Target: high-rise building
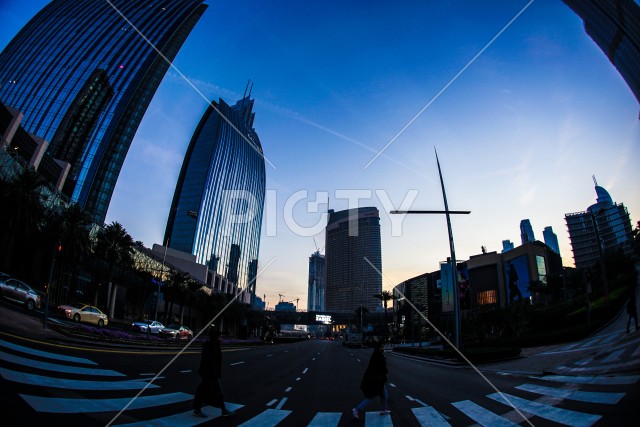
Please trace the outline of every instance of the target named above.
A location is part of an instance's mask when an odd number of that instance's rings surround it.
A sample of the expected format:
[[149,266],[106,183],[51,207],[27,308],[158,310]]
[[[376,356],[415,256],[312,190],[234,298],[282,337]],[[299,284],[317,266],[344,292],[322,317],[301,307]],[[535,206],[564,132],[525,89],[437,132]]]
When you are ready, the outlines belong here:
[[325,295],[326,289],[325,272],[325,256],[316,251],[309,258],[308,290],[307,311],[325,311]]
[[265,191],[265,161],[260,141],[253,125],[255,115],[252,111],[254,102],[248,95],[231,107],[220,98],[219,103],[212,102],[205,112],[196,128],[188,147],[179,176],[169,214],[164,240],[170,248],[195,255],[197,262],[206,265],[211,270],[250,293],[252,303],[255,298],[258,256]]
[[510,250],[514,249],[514,245],[511,241],[507,239],[508,240],[503,240],[502,243],[503,246],[502,253],[506,252]]
[[545,244],[551,248],[552,250],[558,254],[560,254],[558,239],[551,226],[544,227],[543,234]]
[[365,307],[371,312],[380,311],[382,307],[380,300],[373,296],[382,292],[382,275],[380,223],[378,208],[372,207],[364,207],[336,212],[329,210],[329,216],[326,231],[326,248],[325,252],[326,262],[326,311],[352,312],[359,307]]
[[601,252],[622,249],[626,254],[631,254],[632,228],[630,217],[626,207],[622,204],[614,203],[608,192],[602,187],[597,185],[594,177],[595,190],[597,195],[596,204],[592,205],[584,212],[571,213],[565,214],[565,220],[567,224],[570,239],[576,268],[583,268],[591,266],[599,261]]
[[98,0],[53,0],[28,22],[0,54],[0,102],[25,114],[21,124],[25,130],[50,142],[47,151],[52,158],[69,163],[72,167],[63,191],[92,214],[96,223],[104,220],[121,167],[140,122],[169,65],[207,7],[201,0],[159,0],[152,2],[144,0],[113,0],[109,2]]
[[529,219],[523,219],[520,224],[520,228],[522,244],[535,241],[535,239],[533,229],[531,223]]
[[635,0],[563,0],[578,15],[583,19],[586,33],[593,39],[626,81],[636,98],[640,103],[640,6]]

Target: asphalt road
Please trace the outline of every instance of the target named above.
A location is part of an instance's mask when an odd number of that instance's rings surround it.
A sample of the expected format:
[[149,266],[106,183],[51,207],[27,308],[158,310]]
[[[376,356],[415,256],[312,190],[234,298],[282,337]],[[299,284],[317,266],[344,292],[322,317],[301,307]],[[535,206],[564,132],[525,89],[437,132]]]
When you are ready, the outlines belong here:
[[146,349],[136,346],[97,345],[69,339],[42,327],[42,317],[2,303],[0,309],[0,383],[2,393],[2,424],[10,426],[32,425],[61,426],[149,425],[184,426],[204,425],[245,426],[334,426],[521,425],[623,426],[636,424],[640,394],[637,361],[640,355],[640,333],[626,334],[621,328],[626,320],[623,316],[613,321],[609,329],[579,342],[526,350],[527,358],[479,367],[479,371],[467,366],[448,366],[386,353],[389,370],[390,416],[379,416],[379,402],[372,403],[358,422],[352,420],[350,409],[362,400],[359,383],[373,349],[347,349],[338,341],[313,340],[294,343],[223,349],[223,381],[226,405],[237,412],[231,418],[219,418],[219,409],[204,407],[208,420],[191,416],[191,404],[198,381],[199,347],[173,348],[161,347]]
[[[215,418],[219,413],[217,409],[205,407],[209,420],[197,419],[190,414],[192,396],[198,383],[197,368],[199,357],[198,349],[188,349],[180,354],[168,350],[150,351],[98,348],[84,348],[70,344],[52,345],[35,340],[26,341],[2,334],[0,338],[0,352],[3,398],[3,419],[10,425],[165,425],[180,426],[201,423],[224,426],[249,425],[301,426],[316,422],[320,425],[354,425],[349,410],[363,398],[358,387],[372,349],[347,349],[337,342],[315,340],[247,349],[225,349],[223,381],[226,401],[237,413],[231,418]],[[480,374],[472,369],[437,365],[387,353],[389,371],[390,416],[377,415],[378,403],[373,403],[358,424],[404,426],[433,425],[434,416],[427,416],[433,410],[445,425],[472,425],[480,420],[486,425],[498,425],[488,413],[473,419],[469,414],[485,411],[501,417],[501,423],[528,424],[523,415],[534,425],[631,425],[637,411],[633,403],[638,401],[637,376],[619,376],[632,381],[625,383],[579,384],[498,373]],[[536,416],[520,413],[491,397],[497,390],[523,400],[515,406],[545,405]],[[615,403],[601,403],[537,396],[536,386],[588,398],[617,399]],[[600,393],[585,396],[584,391]]]

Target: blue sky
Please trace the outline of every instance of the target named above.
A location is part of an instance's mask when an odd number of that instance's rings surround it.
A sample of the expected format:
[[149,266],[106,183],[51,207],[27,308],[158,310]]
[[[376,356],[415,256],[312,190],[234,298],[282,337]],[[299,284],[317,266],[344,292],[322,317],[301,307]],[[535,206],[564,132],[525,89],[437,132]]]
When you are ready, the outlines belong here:
[[[636,167],[640,152],[640,106],[620,75],[585,32],[581,20],[560,1],[479,1],[389,2],[212,1],[173,63],[206,98],[233,103],[242,96],[248,79],[254,81],[255,126],[270,164],[266,168],[270,208],[264,222],[259,264],[265,268],[257,281],[257,294],[266,294],[270,308],[278,301],[278,293],[306,308],[308,256],[316,249],[313,237],[299,228],[317,225],[323,218],[305,203],[329,197],[330,209],[347,209],[346,194],[373,192],[370,199],[360,200],[360,206],[377,206],[381,212],[384,289],[427,271],[436,271],[449,254],[445,218],[437,216],[406,217],[394,234],[383,198],[388,196],[395,207],[417,191],[413,209],[443,209],[434,149],[438,148],[450,209],[471,210],[471,215],[452,218],[457,258],[463,260],[481,252],[481,246],[500,252],[504,238],[520,244],[519,222],[528,217],[539,241],[544,227],[551,225],[558,236],[564,265],[574,265],[563,215],[584,210],[596,200],[592,176],[629,210],[634,226],[640,218],[640,168]],[[148,246],[161,242],[176,181],[189,140],[207,103],[175,70],[168,71],[130,147],[106,219],[121,222],[133,237]],[[3,0],[0,7],[0,46],[4,47],[13,36],[46,2]],[[286,202],[303,190],[309,195],[289,209]],[[324,248],[324,235],[320,231],[314,236],[319,247]],[[393,138],[392,142],[375,161],[371,161]]]

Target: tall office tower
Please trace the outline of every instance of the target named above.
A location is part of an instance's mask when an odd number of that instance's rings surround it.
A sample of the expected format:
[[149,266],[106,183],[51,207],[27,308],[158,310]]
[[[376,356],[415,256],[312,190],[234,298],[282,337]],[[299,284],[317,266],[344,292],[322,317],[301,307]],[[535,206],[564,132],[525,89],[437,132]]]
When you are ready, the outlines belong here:
[[584,21],[585,31],[603,51],[625,80],[639,102],[640,102],[640,5],[633,0],[563,0]]
[[631,255],[632,229],[629,213],[623,204],[614,203],[608,192],[602,187],[598,186],[594,178],[595,189],[597,196],[597,203],[589,207],[586,212],[581,212],[565,214],[565,220],[567,224],[570,239],[576,268],[588,267],[599,262],[601,252],[621,249],[627,254]]
[[535,239],[533,229],[529,219],[525,219],[521,221],[520,226],[520,230],[521,234],[522,244],[535,241]]
[[326,273],[325,268],[325,256],[316,251],[309,258],[308,290],[307,309],[308,312],[315,311],[325,311],[325,302],[326,282],[325,277]]
[[325,252],[326,262],[326,311],[352,312],[359,307],[365,307],[371,312],[381,310],[381,301],[373,296],[382,292],[382,278],[381,243],[379,213],[376,207],[365,207],[335,212],[329,209],[329,216],[326,231],[326,248]]
[[255,115],[252,111],[254,102],[248,95],[231,107],[221,99],[208,107],[197,126],[187,149],[176,187],[169,214],[164,240],[171,248],[196,255],[196,262],[204,265],[250,293],[251,301],[255,301],[255,283],[265,192],[265,161],[260,141],[253,125]]
[[560,254],[558,239],[551,226],[544,227],[543,234],[545,244],[551,248],[555,253]]
[[514,249],[514,243],[509,240],[503,240],[502,243],[503,246],[502,253],[506,252],[510,250]]
[[47,152],[54,158],[70,163],[71,170],[63,191],[92,214],[95,222],[103,222],[124,160],[139,124],[155,92],[174,57],[207,7],[201,0],[159,0],[152,2],[145,0],[83,0],[55,0],[46,5],[13,39],[0,54],[0,101],[25,114],[21,124],[25,130],[50,142]]

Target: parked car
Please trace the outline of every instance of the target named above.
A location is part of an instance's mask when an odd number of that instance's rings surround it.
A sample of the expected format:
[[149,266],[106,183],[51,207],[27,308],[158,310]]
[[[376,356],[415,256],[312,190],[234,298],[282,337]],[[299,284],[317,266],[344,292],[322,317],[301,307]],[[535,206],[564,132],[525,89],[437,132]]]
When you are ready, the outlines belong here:
[[87,304],[77,303],[72,305],[62,305],[58,306],[58,312],[64,316],[77,322],[82,322],[95,324],[101,327],[108,325],[108,316],[96,307]]
[[21,281],[11,277],[1,272],[0,281],[0,294],[2,297],[24,305],[29,310],[41,307],[41,298],[39,294],[28,285]]
[[163,337],[167,339],[184,340],[188,340],[193,338],[193,332],[189,328],[185,326],[181,326],[177,324],[171,324],[164,328],[160,329],[159,336]]
[[139,332],[145,333],[158,334],[161,329],[166,328],[163,324],[157,321],[143,321],[141,322],[134,322],[132,325],[132,329]]

